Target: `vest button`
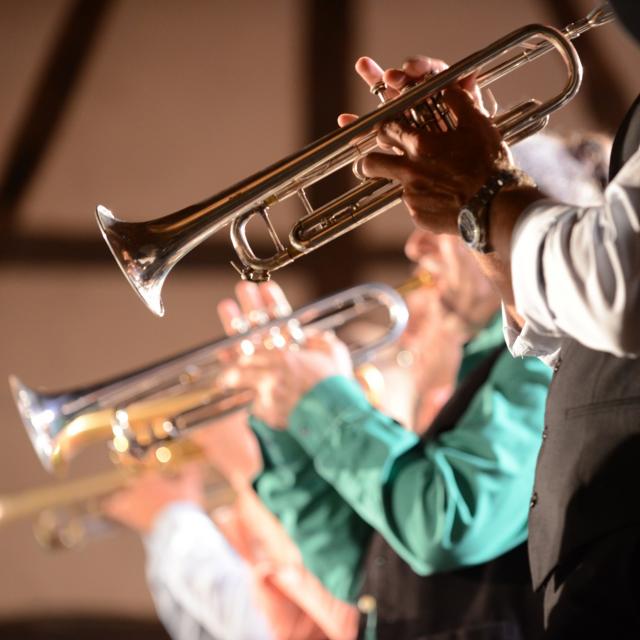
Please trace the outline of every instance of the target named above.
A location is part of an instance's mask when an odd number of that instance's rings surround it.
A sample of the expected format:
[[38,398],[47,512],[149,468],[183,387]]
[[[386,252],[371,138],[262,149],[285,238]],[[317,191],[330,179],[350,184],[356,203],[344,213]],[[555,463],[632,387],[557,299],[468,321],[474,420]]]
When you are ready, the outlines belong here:
[[554,373],[555,373],[559,370],[561,363],[561,357],[558,357],[558,359],[554,365],[553,368]]
[[531,497],[530,502],[530,508],[533,509],[536,505],[538,501],[538,496],[537,492],[534,491]]
[[385,565],[386,563],[386,561],[384,557],[382,556],[376,556],[374,561],[376,566],[380,567]]
[[363,594],[358,600],[356,605],[361,614],[368,616],[374,614],[377,607],[377,601],[375,597],[369,594]]
[[547,439],[548,435],[548,426],[545,425],[545,426],[542,433],[542,439],[545,440]]

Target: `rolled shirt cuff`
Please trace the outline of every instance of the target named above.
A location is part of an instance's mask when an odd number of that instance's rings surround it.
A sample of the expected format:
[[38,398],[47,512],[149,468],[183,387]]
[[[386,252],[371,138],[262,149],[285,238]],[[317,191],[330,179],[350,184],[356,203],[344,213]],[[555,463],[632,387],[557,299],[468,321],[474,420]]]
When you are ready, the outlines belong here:
[[384,482],[388,479],[394,462],[404,453],[419,443],[419,438],[374,408],[368,401],[361,387],[355,380],[340,376],[335,376],[323,380],[305,394],[292,413],[289,420],[289,431],[296,440],[313,459],[317,471],[331,482],[339,481],[344,472],[357,475],[362,470],[372,472],[378,481]]
[[531,325],[531,330],[540,335],[558,334],[554,330],[555,318],[548,304],[542,257],[546,238],[550,230],[571,207],[551,200],[541,200],[529,206],[520,217],[513,231],[511,254],[511,268],[513,288],[517,312]]
[[558,358],[562,333],[556,329],[556,320],[548,302],[543,261],[543,252],[546,239],[550,231],[572,207],[547,199],[536,202],[528,207],[519,219],[514,229],[512,240],[511,259],[512,283],[517,311],[525,321],[523,327],[517,326],[503,309],[505,342],[513,356],[536,356],[551,366]]
[[306,452],[291,434],[286,430],[281,430],[273,429],[266,423],[251,414],[249,417],[249,423],[257,439],[261,449],[263,460],[264,470],[278,467],[293,466],[300,463],[308,461],[308,456]]
[[504,340],[512,356],[517,357],[536,357],[552,368],[558,360],[560,353],[560,345],[561,339],[557,337],[537,334],[527,321],[522,328],[512,320],[503,303],[502,310]]

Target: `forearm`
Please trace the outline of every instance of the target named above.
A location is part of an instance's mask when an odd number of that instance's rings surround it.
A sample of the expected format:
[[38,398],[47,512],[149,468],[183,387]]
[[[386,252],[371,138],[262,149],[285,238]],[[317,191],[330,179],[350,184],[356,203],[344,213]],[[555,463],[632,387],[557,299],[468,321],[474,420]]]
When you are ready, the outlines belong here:
[[[360,517],[385,537],[390,544],[415,568],[417,559],[407,545],[408,529],[419,528],[422,541],[433,533],[435,518],[410,522],[411,507],[403,513],[398,512],[391,503],[397,478],[396,473],[404,460],[411,461],[422,458],[419,439],[370,405],[359,387],[345,378],[330,378],[319,384],[303,398],[290,418],[289,430],[313,460],[313,465],[318,474],[333,487]],[[406,488],[415,496],[414,489],[409,483]],[[419,494],[415,500],[422,500]]]
[[160,618],[170,631],[174,640],[187,640],[199,628],[204,628],[215,640],[268,639],[272,637],[266,621],[254,600],[253,581],[250,569],[228,544],[205,513],[193,505],[181,503],[169,508],[159,516],[153,530],[146,539],[148,583]]
[[[469,424],[451,431],[451,445],[429,444],[423,447],[415,436],[364,403],[355,390],[341,389],[329,379],[313,390],[298,407],[289,427],[314,460],[314,467],[372,527],[379,531],[416,572],[425,574],[480,562],[512,548],[526,537],[526,506],[541,423],[548,372],[536,372],[530,385],[522,381],[527,397],[534,400],[531,419],[519,420],[521,408],[514,407],[512,420],[506,419],[501,394],[487,390],[488,397],[478,397]],[[505,450],[509,450],[511,438],[519,438],[519,433],[526,446],[516,448],[515,464],[506,471],[501,466]],[[490,489],[499,476],[504,485],[500,495]],[[497,510],[504,516],[497,533],[494,526]],[[514,517],[506,512],[521,502],[523,506]],[[487,414],[488,408],[494,406],[497,425]],[[313,407],[319,404],[326,406],[324,414]],[[543,368],[534,360],[532,366]]]
[[532,204],[547,197],[543,192],[532,186],[520,186],[516,187],[506,187],[497,193],[492,201],[490,209],[489,241],[495,252],[494,256],[497,262],[506,265],[510,264],[513,231],[518,220],[524,211]]
[[506,242],[501,235],[504,229],[511,228],[511,263],[515,304],[525,323],[525,330],[544,339],[569,335],[589,347],[621,355],[632,355],[640,352],[640,333],[637,329],[640,318],[640,213],[640,152],[636,152],[605,191],[603,204],[590,207],[579,207],[552,201],[533,202],[514,223],[514,216],[505,215],[501,224],[499,211],[496,240],[502,259],[507,255]]

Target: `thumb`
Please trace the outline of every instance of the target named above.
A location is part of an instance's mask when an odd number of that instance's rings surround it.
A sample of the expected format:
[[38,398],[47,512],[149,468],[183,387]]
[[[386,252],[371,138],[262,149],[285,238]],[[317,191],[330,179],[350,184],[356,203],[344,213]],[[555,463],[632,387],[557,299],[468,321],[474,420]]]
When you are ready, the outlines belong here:
[[450,107],[455,114],[458,120],[458,126],[475,126],[480,123],[485,124],[488,119],[480,110],[477,106],[472,96],[467,90],[457,87],[451,87],[445,90],[444,97],[445,102]]
[[[477,108],[484,114],[488,116],[490,110],[485,106],[482,93],[477,81],[478,72],[477,71],[459,80],[458,86],[469,94],[473,100]],[[493,98],[493,94],[487,90],[492,100]]]
[[337,120],[339,127],[344,127],[358,119],[358,115],[347,113],[343,113],[338,116]]

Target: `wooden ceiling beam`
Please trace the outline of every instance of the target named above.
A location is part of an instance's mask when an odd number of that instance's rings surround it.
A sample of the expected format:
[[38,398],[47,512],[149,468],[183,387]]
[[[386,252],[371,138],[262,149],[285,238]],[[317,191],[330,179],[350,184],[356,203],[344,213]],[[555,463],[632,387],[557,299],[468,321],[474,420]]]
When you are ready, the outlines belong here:
[[52,141],[88,60],[109,9],[113,4],[113,0],[75,0],[71,5],[44,65],[8,147],[6,168],[0,178],[0,227],[4,240],[0,253],[4,250],[15,227],[21,200],[28,189]]
[[[102,238],[97,233],[95,238],[61,236],[31,233],[27,235],[17,235],[7,243],[0,254],[0,266],[17,265],[38,268],[69,265],[105,266],[117,271],[115,262]],[[330,279],[334,277],[342,278],[345,274],[331,275],[336,271],[343,271],[348,260],[345,254],[348,247],[346,236],[335,241],[336,255],[329,261],[326,246],[306,256],[301,257],[289,270],[302,269],[312,274],[313,278]],[[230,243],[206,242],[199,246],[181,261],[178,269],[232,268],[229,263],[235,256]],[[402,246],[396,247],[375,247],[362,252],[357,256],[356,271],[362,266],[369,266],[378,262],[405,263]],[[256,249],[260,254],[259,245]],[[269,250],[265,245],[265,252]]]

